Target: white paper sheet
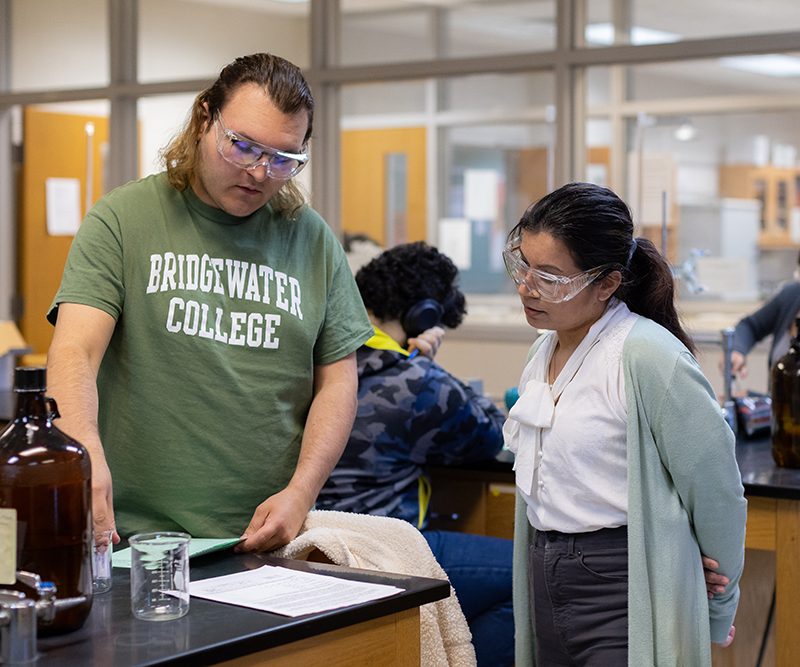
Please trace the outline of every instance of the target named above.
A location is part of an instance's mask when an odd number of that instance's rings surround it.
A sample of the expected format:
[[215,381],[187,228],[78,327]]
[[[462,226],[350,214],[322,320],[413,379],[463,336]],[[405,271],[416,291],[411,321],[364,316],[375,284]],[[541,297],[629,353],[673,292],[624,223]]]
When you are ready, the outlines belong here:
[[332,576],[298,571],[276,566],[265,565],[257,569],[189,583],[189,595],[219,602],[252,608],[292,617],[339,608],[391,596],[404,590],[393,586],[347,580]]
[[499,205],[499,175],[495,170],[481,169],[466,169],[464,175],[464,209],[465,217],[471,220],[486,220],[493,221],[498,217]]
[[70,236],[76,234],[80,223],[80,180],[73,178],[47,178],[45,183],[46,195],[46,222],[47,232],[53,236]]
[[460,270],[467,270],[471,268],[472,239],[472,228],[469,220],[456,218],[445,218],[439,220],[438,248],[441,252],[448,256]]

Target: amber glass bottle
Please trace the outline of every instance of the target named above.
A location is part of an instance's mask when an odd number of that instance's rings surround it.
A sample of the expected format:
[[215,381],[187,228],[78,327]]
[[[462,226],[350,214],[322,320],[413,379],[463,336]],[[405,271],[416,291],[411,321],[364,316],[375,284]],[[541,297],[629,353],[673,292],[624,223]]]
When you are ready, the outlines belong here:
[[59,430],[51,421],[59,415],[54,400],[46,397],[46,370],[42,368],[16,368],[15,372],[16,416],[0,436],[0,507],[17,509],[17,569],[39,574],[42,580],[55,582],[57,602],[55,618],[49,624],[39,623],[40,634],[54,634],[75,630],[81,627],[89,614],[92,603],[91,542],[93,538],[91,506],[91,470],[88,452],[77,442]]
[[772,454],[777,465],[783,467],[800,468],[800,317],[796,321],[797,332],[793,338],[789,351],[776,362],[771,371],[772,424]]

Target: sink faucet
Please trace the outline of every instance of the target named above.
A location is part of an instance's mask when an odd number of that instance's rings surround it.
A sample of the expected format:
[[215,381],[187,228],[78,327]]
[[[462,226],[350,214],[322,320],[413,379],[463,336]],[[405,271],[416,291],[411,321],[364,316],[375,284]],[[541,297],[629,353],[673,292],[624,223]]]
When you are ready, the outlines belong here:
[[699,257],[708,256],[711,251],[695,248],[691,248],[689,257],[681,263],[672,267],[672,273],[675,278],[683,281],[690,294],[699,294],[705,292],[707,288],[699,282],[696,271],[697,269],[697,260]]
[[38,574],[20,570],[16,572],[16,580],[36,593],[37,599],[30,598],[20,591],[9,589],[0,589],[0,664],[6,665],[27,664],[36,659],[37,619],[49,624],[53,621],[57,609],[66,609],[86,602],[85,596],[60,599],[56,598],[57,589],[54,583],[42,580]]
[[0,589],[0,663],[10,665],[30,662],[36,658],[37,619],[41,619],[45,622],[51,622],[55,614],[56,598],[56,586],[51,582],[42,582],[39,575],[23,571],[17,571],[17,581],[34,590],[38,596],[38,600],[31,599],[21,592],[9,589]]

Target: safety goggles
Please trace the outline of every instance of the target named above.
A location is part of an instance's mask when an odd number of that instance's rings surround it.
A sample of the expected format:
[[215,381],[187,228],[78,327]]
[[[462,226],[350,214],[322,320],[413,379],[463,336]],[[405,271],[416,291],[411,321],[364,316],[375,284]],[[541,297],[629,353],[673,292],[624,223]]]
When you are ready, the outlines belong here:
[[298,174],[309,160],[307,152],[293,153],[275,149],[244,138],[227,128],[220,113],[216,119],[217,143],[217,149],[220,155],[228,162],[238,167],[249,170],[265,167],[267,177],[278,180],[287,180]]
[[614,265],[607,264],[569,276],[556,275],[530,267],[523,258],[518,244],[509,244],[502,253],[504,262],[509,275],[518,286],[523,284],[530,293],[535,292],[541,300],[553,303],[562,303],[572,299],[591,283],[607,273]]

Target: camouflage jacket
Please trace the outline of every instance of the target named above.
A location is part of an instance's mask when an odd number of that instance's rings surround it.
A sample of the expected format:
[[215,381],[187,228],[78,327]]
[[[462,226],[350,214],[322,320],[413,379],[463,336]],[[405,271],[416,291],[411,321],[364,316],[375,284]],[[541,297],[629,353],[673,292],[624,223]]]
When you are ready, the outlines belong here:
[[401,518],[417,525],[419,517],[419,479],[426,464],[450,465],[493,458],[503,447],[502,427],[506,416],[488,399],[477,394],[430,359],[421,355],[410,359],[405,352],[369,347],[365,344],[357,352],[359,382],[357,414],[351,435],[343,455],[318,497],[316,508],[364,513]]

